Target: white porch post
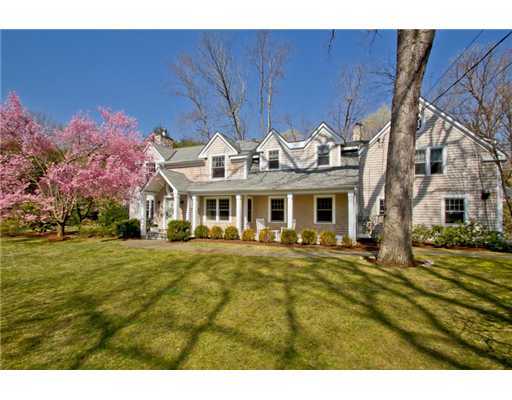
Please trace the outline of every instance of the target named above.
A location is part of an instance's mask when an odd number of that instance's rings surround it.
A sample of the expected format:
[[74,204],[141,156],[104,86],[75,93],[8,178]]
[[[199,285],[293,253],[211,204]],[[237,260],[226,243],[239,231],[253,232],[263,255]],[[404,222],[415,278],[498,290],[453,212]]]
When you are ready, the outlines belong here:
[[195,229],[197,226],[197,219],[198,201],[198,197],[197,195],[193,195],[192,198],[192,211],[191,209],[192,215],[192,234],[194,234]]
[[356,217],[357,209],[355,191],[350,191],[352,192],[348,192],[348,236],[355,242],[357,238],[357,215]]
[[242,226],[243,219],[242,212],[242,195],[240,194],[236,194],[236,212],[237,228],[241,236],[243,224]]
[[293,227],[293,193],[288,193],[287,196],[287,227],[288,229],[292,229]]
[[166,230],[167,228],[167,217],[166,213],[167,207],[167,197],[164,193],[164,195],[162,203],[163,210],[162,217],[162,229]]
[[141,236],[144,237],[146,236],[146,194],[145,192],[141,192],[140,201],[140,224]]
[[178,191],[176,189],[174,192],[174,200],[173,219],[178,221],[179,217],[180,199],[180,195]]
[[248,196],[243,196],[243,213],[244,217],[243,219],[244,223],[243,224],[243,228],[244,230],[248,228],[249,227],[248,214]]
[[187,194],[187,198],[186,213],[185,219],[190,222],[191,220],[191,196]]

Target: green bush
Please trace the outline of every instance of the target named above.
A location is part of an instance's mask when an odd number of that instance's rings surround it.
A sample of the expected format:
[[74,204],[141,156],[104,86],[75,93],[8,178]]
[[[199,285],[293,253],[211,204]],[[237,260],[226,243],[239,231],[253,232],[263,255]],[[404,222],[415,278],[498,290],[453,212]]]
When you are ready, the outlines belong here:
[[281,236],[280,240],[282,244],[293,244],[297,243],[298,239],[298,236],[295,230],[291,229],[285,229],[281,232]]
[[118,222],[125,221],[129,219],[129,215],[127,207],[119,203],[115,202],[107,202],[101,206],[98,216],[98,223],[103,226],[109,227]]
[[248,228],[244,230],[242,234],[242,240],[245,241],[255,241],[255,232],[253,229],[249,228]]
[[191,233],[191,225],[189,221],[175,220],[171,220],[168,224],[167,233],[167,237],[169,241],[185,241],[189,240]]
[[354,241],[346,233],[342,238],[342,244],[344,247],[351,248],[355,245]]
[[14,236],[18,234],[22,231],[23,231],[23,227],[19,220],[14,218],[6,218],[1,220],[0,221],[0,235],[3,236]]
[[116,230],[114,226],[107,227],[94,223],[89,223],[87,224],[82,224],[79,228],[79,236],[84,237],[112,237],[116,236]]
[[267,228],[264,228],[259,232],[258,239],[261,242],[266,243],[270,243],[275,241],[275,236],[274,232]]
[[117,222],[114,224],[116,233],[118,237],[123,239],[136,238],[140,238],[141,233],[140,228],[140,220],[133,218],[135,219],[129,219]]
[[317,233],[315,230],[311,229],[304,229],[301,233],[302,244],[307,245],[317,244]]
[[324,246],[335,246],[337,242],[335,233],[331,231],[324,231],[320,233],[320,244]]
[[220,240],[218,239],[223,239],[223,229],[219,226],[213,226],[210,230],[209,235],[211,239]]
[[422,225],[416,225],[413,227],[412,234],[412,239],[413,243],[423,243],[428,241],[432,233],[432,230],[426,226],[421,224]]
[[203,225],[199,225],[195,228],[194,232],[194,236],[197,238],[204,239],[208,238],[209,234],[209,230],[207,226]]
[[227,226],[224,232],[224,238],[227,240],[238,240],[239,238],[239,234],[238,229],[234,226]]

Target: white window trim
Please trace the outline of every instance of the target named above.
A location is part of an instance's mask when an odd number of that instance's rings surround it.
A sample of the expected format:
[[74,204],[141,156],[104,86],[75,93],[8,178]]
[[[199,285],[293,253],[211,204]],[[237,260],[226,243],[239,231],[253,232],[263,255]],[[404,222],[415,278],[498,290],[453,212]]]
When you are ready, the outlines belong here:
[[[422,147],[420,148],[416,148],[415,151],[416,154],[416,151],[425,151],[425,163],[424,161],[425,167],[425,173],[423,174],[416,174],[416,172],[414,170],[415,176],[421,176],[419,177],[427,176],[429,171],[429,154],[428,147]],[[415,167],[416,165],[416,158],[415,160]]]
[[464,220],[463,222],[464,224],[468,222],[468,212],[469,198],[467,194],[446,194],[442,196],[441,213],[441,217],[442,225],[445,226],[456,226],[460,224],[456,224],[446,223],[445,207],[446,199],[463,199],[464,201]]
[[[447,174],[447,151],[446,146],[442,145],[433,145],[435,146],[421,147],[417,148],[414,150],[425,150],[425,167],[426,169],[425,174],[416,174],[414,175],[420,177],[429,176],[442,176]],[[431,174],[431,153],[430,155],[432,149],[442,149],[442,173],[438,174]]]
[[[268,219],[270,223],[287,223],[287,201],[286,196],[269,196],[268,199]],[[284,203],[284,210],[283,221],[275,221],[271,219],[271,214],[272,216],[271,209],[271,200],[274,199],[283,199]]]
[[[266,149],[266,160],[267,164],[266,166],[266,170],[271,171],[277,171],[281,170],[281,164],[282,166],[281,159],[281,149],[277,148]],[[271,169],[270,166],[270,162],[269,153],[272,151],[278,151],[278,156],[279,168],[275,169]]]
[[380,201],[383,201],[384,203],[384,209],[385,207],[385,199],[384,197],[380,197],[378,200],[378,203],[376,204],[377,210],[377,215],[382,216],[385,214],[385,209],[383,214],[382,212],[381,214],[380,209]]
[[[209,179],[213,181],[227,180],[228,170],[228,163],[229,157],[225,154],[213,154],[208,156],[209,168]],[[225,173],[223,178],[214,178],[213,175],[213,157],[222,157],[220,156],[224,156],[224,165]]]
[[[219,197],[210,196],[204,198],[204,203],[203,208],[204,212],[203,215],[203,219],[204,223],[209,222],[225,222],[230,223],[232,218],[231,219],[232,213],[232,204],[231,197],[227,196],[223,196]],[[227,199],[229,203],[229,216],[228,220],[220,220],[219,207],[219,200],[221,199]],[[214,219],[208,219],[207,210],[207,200],[209,199],[214,199],[216,202],[216,218]]]
[[[314,224],[332,225],[336,223],[336,196],[334,195],[315,195],[314,198],[314,214],[313,216],[314,220]],[[332,218],[331,222],[321,222],[317,221],[317,199],[319,199],[320,198],[331,198],[332,200]]]
[[250,220],[247,218],[248,223],[250,224],[253,222],[254,218],[254,201],[253,196],[246,196],[246,198],[245,200],[247,204],[247,211],[249,210],[248,201],[249,200],[251,200],[251,208],[250,206],[251,212],[251,220]]
[[[333,147],[331,144],[327,143],[319,143],[321,144],[317,144],[316,151],[316,164],[317,168],[326,168],[331,167],[332,163],[331,162],[332,156],[331,158],[332,148]],[[320,165],[318,164],[319,152],[319,147],[322,146],[327,146],[328,150],[329,163],[326,165]]]

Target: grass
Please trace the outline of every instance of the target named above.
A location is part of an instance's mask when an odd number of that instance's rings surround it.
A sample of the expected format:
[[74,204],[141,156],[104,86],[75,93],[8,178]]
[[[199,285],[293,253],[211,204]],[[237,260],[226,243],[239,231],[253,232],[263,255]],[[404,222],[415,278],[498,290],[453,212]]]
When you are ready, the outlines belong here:
[[1,278],[1,368],[6,369],[370,369],[512,368],[512,262],[510,258],[484,253],[477,258],[450,253],[435,256],[420,252],[418,257],[432,260],[434,265],[409,269],[379,268],[354,255],[341,258],[295,257],[248,257],[237,254],[194,253],[181,250],[131,248],[116,240],[77,239],[52,243],[40,238],[2,239]]

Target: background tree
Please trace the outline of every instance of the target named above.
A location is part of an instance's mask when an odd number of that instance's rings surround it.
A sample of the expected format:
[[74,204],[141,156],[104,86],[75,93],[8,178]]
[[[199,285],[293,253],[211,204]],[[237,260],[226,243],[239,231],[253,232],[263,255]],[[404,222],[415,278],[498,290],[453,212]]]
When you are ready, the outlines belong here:
[[384,217],[383,238],[379,251],[378,258],[379,263],[402,266],[410,266],[414,265],[411,234],[412,230],[412,205],[414,181],[414,164],[416,131],[420,92],[424,74],[432,46],[435,34],[435,30],[399,30],[397,36],[397,51],[396,74],[392,104],[391,125],[389,136],[385,185],[385,204],[386,212]]
[[375,111],[369,114],[361,120],[362,128],[362,140],[370,140],[374,136],[390,121],[391,115],[391,110],[387,104],[384,104]]
[[257,72],[258,86],[258,108],[260,128],[263,136],[267,134],[272,128],[273,117],[272,113],[273,99],[276,92],[277,82],[284,77],[284,67],[288,58],[290,50],[289,44],[278,42],[272,39],[271,32],[267,30],[257,31],[254,47],[250,49],[250,60],[255,67]]

